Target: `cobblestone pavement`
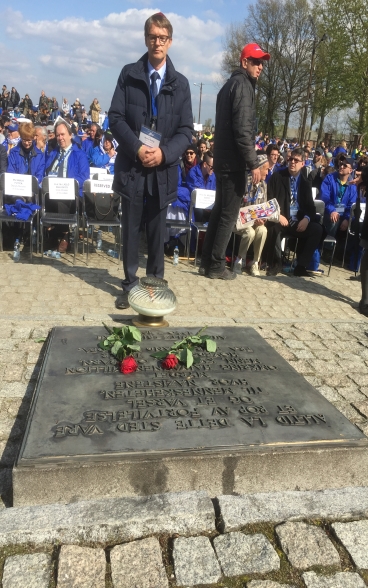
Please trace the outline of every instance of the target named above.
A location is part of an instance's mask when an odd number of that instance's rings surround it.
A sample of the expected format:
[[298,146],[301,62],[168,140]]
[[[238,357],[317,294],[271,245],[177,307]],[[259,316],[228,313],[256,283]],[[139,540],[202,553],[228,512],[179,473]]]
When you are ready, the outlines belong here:
[[[145,537],[126,546],[83,545],[69,549],[52,547],[29,550],[26,558],[13,547],[2,553],[3,570],[3,588],[27,586],[56,586],[55,565],[59,565],[58,586],[123,586],[156,587],[197,584],[234,587],[277,588],[288,586],[318,588],[358,587],[366,585],[368,531],[354,528],[355,523],[335,522],[309,520],[298,524],[281,522],[276,526],[267,521],[260,526],[241,528],[224,535],[209,534],[194,538],[159,536],[155,539]],[[178,300],[177,310],[169,319],[170,326],[252,326],[301,374],[364,433],[368,434],[368,322],[356,309],[360,296],[360,284],[351,273],[336,266],[327,278],[327,267],[322,264],[326,275],[316,278],[296,278],[287,275],[255,278],[244,275],[230,283],[200,277],[194,267],[181,260],[176,268],[168,258],[166,262],[166,277]],[[26,253],[22,252],[20,264],[13,263],[10,252],[0,253],[1,274],[0,295],[0,489],[3,507],[12,505],[11,470],[24,429],[25,421],[45,346],[38,340],[45,337],[54,325],[100,325],[102,321],[126,321],[134,314],[132,310],[116,311],[113,300],[120,293],[121,267],[118,261],[92,249],[88,268],[80,253],[74,267],[69,253],[60,260],[36,257],[31,265]],[[152,567],[138,579],[127,573],[122,580],[124,563],[143,562]],[[104,249],[108,249],[110,236],[106,231],[104,235]],[[145,258],[141,255],[140,275],[144,275]],[[353,550],[356,537],[361,550]],[[21,574],[28,578],[25,584],[20,583]],[[197,563],[193,569],[190,558]],[[358,542],[363,535],[365,543]]]

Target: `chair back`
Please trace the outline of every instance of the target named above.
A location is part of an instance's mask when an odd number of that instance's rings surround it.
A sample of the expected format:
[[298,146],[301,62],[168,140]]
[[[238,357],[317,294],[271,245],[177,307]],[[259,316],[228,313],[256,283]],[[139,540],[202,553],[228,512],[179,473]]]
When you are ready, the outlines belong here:
[[24,174],[15,174],[6,172],[0,175],[0,210],[3,211],[4,201],[4,197],[7,197],[14,202],[17,199],[22,199],[26,201],[30,199],[34,204],[38,204],[39,187],[37,178],[33,176]]
[[319,218],[318,221],[319,219],[320,224],[323,224],[323,220],[325,208],[325,202],[321,200],[314,200],[315,207],[316,209],[316,213]]
[[189,218],[192,219],[193,217],[193,213],[195,209],[208,210],[212,210],[215,200],[216,190],[209,190],[196,188],[192,191],[191,196],[191,201],[189,214]]
[[104,180],[86,180],[83,185],[84,198],[83,199],[83,214],[87,216],[90,222],[95,221],[98,223],[108,223],[116,221],[119,212],[120,196],[112,191],[112,186],[113,176],[105,176]]
[[71,178],[45,177],[42,182],[42,209],[45,210],[45,197],[48,193],[50,200],[75,200],[78,205],[79,191],[79,185],[77,180]]
[[108,170],[105,168],[90,167],[90,179],[92,179],[95,174],[103,175],[107,175],[108,174]]
[[314,201],[317,197],[319,193],[319,191],[317,187],[312,187],[312,196]]

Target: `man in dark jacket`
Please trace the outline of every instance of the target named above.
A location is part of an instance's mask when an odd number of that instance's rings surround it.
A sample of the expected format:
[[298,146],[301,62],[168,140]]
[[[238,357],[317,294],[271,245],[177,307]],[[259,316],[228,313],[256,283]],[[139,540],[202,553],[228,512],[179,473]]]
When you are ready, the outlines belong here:
[[202,258],[199,273],[211,278],[232,279],[236,277],[235,273],[229,271],[225,266],[225,258],[226,248],[237,218],[242,198],[245,192],[246,170],[251,170],[253,184],[258,184],[260,180],[260,172],[257,166],[257,157],[254,145],[255,133],[255,84],[263,69],[263,62],[270,59],[270,55],[266,53],[256,44],[248,44],[243,48],[240,58],[240,67],[235,70],[230,78],[222,88],[217,96],[216,111],[216,139],[214,149],[214,170],[216,174],[216,199],[210,218],[202,253]]
[[188,80],[175,70],[167,54],[172,42],[172,25],[162,13],[156,13],[145,22],[145,43],[149,51],[135,63],[125,66],[120,74],[109,112],[110,128],[119,145],[115,166],[113,190],[122,196],[123,230],[123,262],[125,277],[122,283],[123,295],[116,300],[116,308],[128,308],[128,292],[139,282],[136,273],[138,269],[140,234],[145,221],[148,247],[147,275],[162,278],[164,274],[164,248],[167,205],[177,199],[178,171],[179,158],[187,147],[192,135],[192,121],[191,98]]
[[6,148],[2,145],[0,143],[0,174],[5,173],[7,170],[7,152]]
[[275,248],[279,233],[282,237],[291,236],[298,239],[298,249],[297,254],[298,264],[294,270],[294,275],[300,277],[309,275],[306,269],[310,263],[314,252],[321,240],[323,229],[316,216],[316,211],[312,194],[312,185],[305,168],[305,153],[303,149],[295,148],[288,159],[288,167],[273,174],[268,184],[268,199],[276,198],[280,207],[280,217],[278,223],[267,222],[267,240],[266,245],[267,251],[268,275],[275,275],[280,272],[282,268],[279,250]]

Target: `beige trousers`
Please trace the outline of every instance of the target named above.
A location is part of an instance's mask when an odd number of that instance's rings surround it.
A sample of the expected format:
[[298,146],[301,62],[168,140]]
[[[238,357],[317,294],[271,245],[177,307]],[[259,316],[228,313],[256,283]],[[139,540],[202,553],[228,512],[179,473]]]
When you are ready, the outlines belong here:
[[259,262],[264,245],[266,240],[267,234],[267,229],[264,225],[260,225],[256,227],[250,226],[245,229],[241,232],[241,241],[239,247],[238,257],[241,257],[244,261],[246,258],[247,252],[251,244],[253,243],[254,255],[254,261]]

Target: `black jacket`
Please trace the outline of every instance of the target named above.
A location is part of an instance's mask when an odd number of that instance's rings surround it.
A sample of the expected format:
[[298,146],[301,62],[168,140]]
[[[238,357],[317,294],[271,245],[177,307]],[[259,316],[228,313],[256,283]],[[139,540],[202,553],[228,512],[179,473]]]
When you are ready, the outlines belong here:
[[[290,203],[291,199],[290,188],[290,177],[289,170],[286,168],[276,172],[272,175],[267,188],[267,195],[268,199],[276,198],[279,204],[281,214],[288,219],[290,218]],[[307,174],[307,169],[303,167],[300,173],[300,179],[298,187],[298,205],[299,209],[297,215],[299,221],[307,215],[311,221],[316,221],[316,210],[312,195],[312,185],[310,177]]]
[[20,101],[20,97],[18,92],[15,89],[14,93],[13,90],[10,95],[10,98],[14,108],[18,105]]
[[237,172],[255,168],[257,161],[254,143],[256,114],[255,105],[255,89],[256,79],[251,77],[245,69],[241,67],[233,72],[230,78],[218,93],[216,105],[216,137],[214,149],[214,172]]
[[[134,199],[138,183],[142,173],[146,173],[142,163],[136,155],[142,143],[139,138],[142,125],[150,127],[151,113],[150,94],[147,65],[148,57],[147,52],[138,62],[125,66],[119,77],[109,112],[109,125],[113,135],[119,144],[115,167],[113,189],[127,199]],[[157,130],[162,136],[160,147],[166,160],[156,168],[161,209],[177,199],[177,194],[179,158],[185,150],[191,140],[193,124],[190,92],[188,80],[175,70],[171,60],[167,57],[166,75],[157,98],[158,111]]]

